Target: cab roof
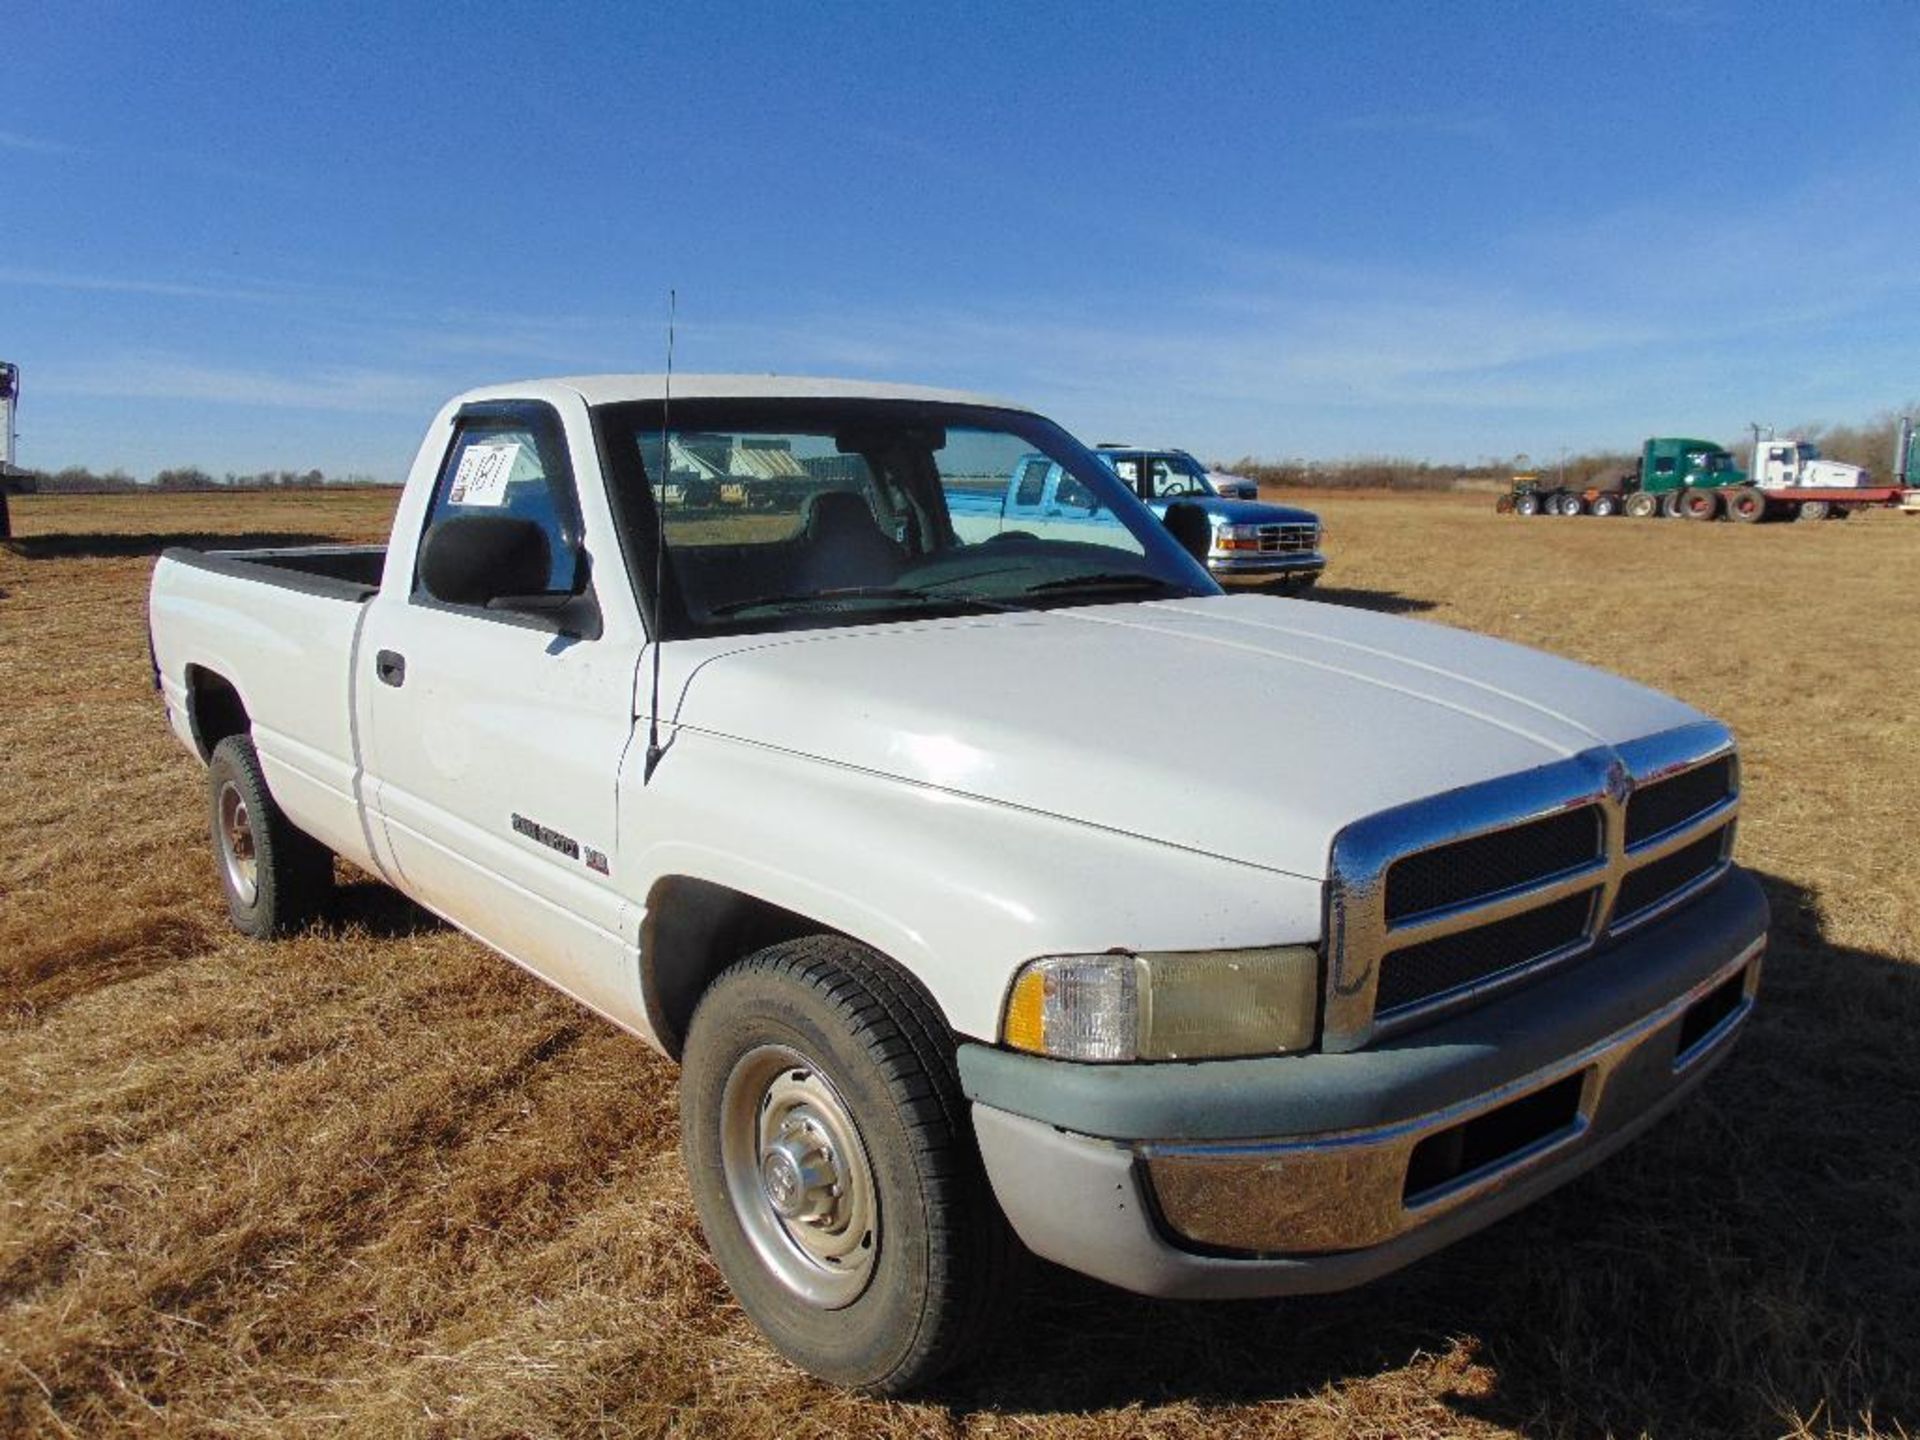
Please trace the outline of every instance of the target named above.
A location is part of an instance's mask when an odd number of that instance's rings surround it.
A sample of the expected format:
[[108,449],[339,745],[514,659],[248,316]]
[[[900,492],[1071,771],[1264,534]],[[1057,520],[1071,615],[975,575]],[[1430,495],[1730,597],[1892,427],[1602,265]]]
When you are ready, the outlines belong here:
[[[675,374],[671,378],[671,396],[682,399],[848,399],[907,400],[1028,411],[1029,407],[979,393],[876,381],[770,374]],[[594,406],[633,401],[659,401],[667,396],[667,377],[661,374],[639,373],[568,376],[491,385],[464,392],[455,403],[508,399],[555,399],[570,391]]]

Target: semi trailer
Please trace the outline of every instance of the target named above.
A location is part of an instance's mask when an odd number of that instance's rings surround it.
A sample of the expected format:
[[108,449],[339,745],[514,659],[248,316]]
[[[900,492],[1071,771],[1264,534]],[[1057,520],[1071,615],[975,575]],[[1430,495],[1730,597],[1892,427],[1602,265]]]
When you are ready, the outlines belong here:
[[0,539],[11,538],[9,496],[30,488],[30,476],[15,466],[15,416],[20,384],[19,367],[13,363],[0,361]]
[[1705,440],[1659,436],[1645,441],[1638,470],[1582,488],[1542,485],[1519,480],[1497,503],[1498,510],[1524,515],[1542,514],[1687,518],[1702,520],[1725,518],[1749,523],[1763,520],[1844,518],[1859,508],[1899,505],[1910,513],[1920,512],[1920,493],[1912,488],[1918,456],[1914,421],[1908,417],[1899,423],[1891,483],[1878,484],[1866,468],[1822,457],[1817,445],[1804,439],[1756,434],[1750,470],[1740,470],[1729,450]]

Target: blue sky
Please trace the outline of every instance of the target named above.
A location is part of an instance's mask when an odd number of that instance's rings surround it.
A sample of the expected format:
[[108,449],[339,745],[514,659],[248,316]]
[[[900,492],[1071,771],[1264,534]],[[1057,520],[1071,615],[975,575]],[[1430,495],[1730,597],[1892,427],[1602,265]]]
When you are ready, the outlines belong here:
[[23,365],[20,461],[28,466],[306,468],[400,476],[434,405],[465,386],[529,375],[661,367],[667,287],[679,290],[679,368],[846,374],[984,389],[1035,404],[1084,436],[1179,443],[1211,457],[1391,454],[1458,459],[1634,444],[1646,433],[1742,434],[1746,421],[1857,420],[1920,396],[1920,6],[1601,0],[1586,4],[832,5],[93,5],[50,0],[0,19],[0,356]]

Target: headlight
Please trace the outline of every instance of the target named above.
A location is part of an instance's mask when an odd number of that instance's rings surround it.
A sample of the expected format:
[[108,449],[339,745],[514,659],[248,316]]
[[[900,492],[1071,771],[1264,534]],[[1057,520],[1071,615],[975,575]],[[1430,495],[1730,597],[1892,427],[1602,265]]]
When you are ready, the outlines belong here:
[[1030,961],[1016,977],[1007,1002],[1001,1037],[1008,1046],[1032,1053],[1079,1061],[1175,1060],[1283,1053],[1307,1049],[1316,1037],[1320,983],[1319,951],[1309,945],[1240,950],[1056,956]]
[[1214,528],[1211,548],[1216,552],[1230,552],[1244,550],[1258,550],[1260,546],[1260,526],[1256,524],[1219,524]]

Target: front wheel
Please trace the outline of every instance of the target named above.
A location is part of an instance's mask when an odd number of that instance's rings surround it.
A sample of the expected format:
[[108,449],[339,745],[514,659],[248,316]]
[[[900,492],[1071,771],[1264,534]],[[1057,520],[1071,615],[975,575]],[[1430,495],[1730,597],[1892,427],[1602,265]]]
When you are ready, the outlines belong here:
[[1540,501],[1538,496],[1529,493],[1518,496],[1513,500],[1513,512],[1521,516],[1532,516],[1540,512]]
[[275,938],[300,929],[318,916],[332,890],[332,854],[286,819],[269,791],[251,738],[238,734],[220,741],[209,760],[208,774],[210,820],[218,871],[233,924],[255,938]]
[[703,995],[689,1027],[681,1088],[682,1142],[696,1206],[713,1256],[743,1309],[781,1353],[803,1369],[834,1383],[894,1394],[917,1388],[965,1359],[980,1342],[1009,1286],[1016,1247],[981,1166],[955,1064],[952,1038],[931,1001],[912,980],[877,953],[841,937],[813,935],[751,954],[722,973]]

